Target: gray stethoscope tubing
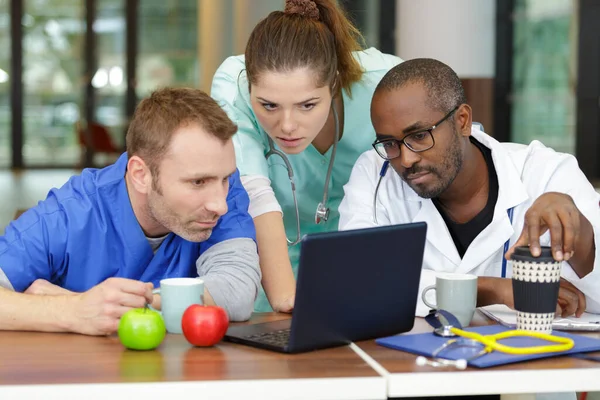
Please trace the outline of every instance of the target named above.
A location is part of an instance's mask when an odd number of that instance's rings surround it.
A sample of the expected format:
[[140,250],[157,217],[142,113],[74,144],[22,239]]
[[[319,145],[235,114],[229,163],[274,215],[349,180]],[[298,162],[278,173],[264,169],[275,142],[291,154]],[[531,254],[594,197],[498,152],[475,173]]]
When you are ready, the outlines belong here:
[[[481,348],[481,344],[475,340],[469,339],[462,340],[451,340],[446,342],[432,353],[431,359],[419,355],[415,361],[417,365],[422,366],[428,365],[434,367],[455,367],[456,369],[463,370],[467,367],[469,362],[488,354],[488,352],[485,347]],[[466,358],[452,359],[440,358],[439,355],[442,351],[452,347],[463,347],[480,348],[482,349],[478,351],[470,357]]]
[[[333,147],[325,182],[322,201],[317,206],[315,217],[315,223],[318,224],[322,221],[328,221],[330,209],[327,206],[329,185],[336,152],[339,139],[339,120],[337,112],[332,99],[332,105],[331,105],[334,117],[335,127],[335,135]],[[286,237],[286,241],[290,247],[299,243],[301,239],[299,209],[297,200],[293,169],[286,155],[281,151],[276,149],[273,140],[268,136],[269,147],[271,147],[265,156],[267,159],[274,155],[279,156],[283,161],[288,172],[288,175],[291,185],[296,217],[296,239],[292,241]]]
[[333,166],[338,143],[339,139],[339,121],[337,111],[334,104],[333,98],[331,106],[333,113],[334,117],[335,129],[335,135],[331,157],[326,177],[325,182],[323,193],[323,197],[322,202],[318,204],[315,216],[315,221],[317,225],[322,221],[327,221],[329,217],[330,209],[327,205],[328,197],[328,192],[332,170]]
[[272,139],[269,136],[268,138],[270,149],[266,155],[266,159],[274,155],[279,156],[283,161],[287,170],[289,179],[291,184],[294,205],[295,209],[297,230],[296,231],[296,239],[293,241],[289,240],[286,235],[286,240],[289,246],[293,246],[300,242],[300,230],[299,211],[297,199],[296,195],[296,191],[294,178],[293,169],[287,157],[284,153],[279,150],[275,149]]

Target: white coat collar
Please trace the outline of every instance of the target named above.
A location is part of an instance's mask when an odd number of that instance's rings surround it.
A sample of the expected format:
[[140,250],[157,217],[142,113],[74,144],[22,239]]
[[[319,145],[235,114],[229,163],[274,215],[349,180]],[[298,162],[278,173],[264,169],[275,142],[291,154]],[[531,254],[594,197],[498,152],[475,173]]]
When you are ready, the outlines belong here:
[[403,181],[405,200],[412,202],[421,202],[421,206],[413,220],[426,222],[428,226],[427,240],[435,247],[458,268],[456,272],[466,273],[475,268],[496,251],[513,235],[514,231],[508,215],[508,210],[526,201],[529,197],[526,188],[521,179],[525,156],[515,156],[516,153],[511,153],[499,142],[477,128],[472,126],[472,135],[476,140],[492,150],[492,157],[498,178],[499,190],[496,205],[492,222],[474,240],[461,260],[445,222],[431,200],[421,198]]

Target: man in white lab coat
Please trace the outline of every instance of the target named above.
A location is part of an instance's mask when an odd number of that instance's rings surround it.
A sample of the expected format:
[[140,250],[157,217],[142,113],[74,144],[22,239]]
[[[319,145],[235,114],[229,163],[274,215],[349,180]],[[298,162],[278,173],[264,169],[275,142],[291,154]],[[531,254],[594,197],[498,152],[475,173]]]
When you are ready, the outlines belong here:
[[[340,206],[340,230],[424,221],[428,226],[420,290],[435,282],[436,273],[445,272],[478,274],[478,306],[502,303],[512,306],[511,262],[506,261],[516,246],[529,245],[533,255],[539,254],[540,245],[552,245],[554,258],[563,262],[558,311],[561,315],[580,315],[585,311],[600,313],[600,269],[598,262],[600,223],[600,196],[584,176],[573,156],[556,152],[537,141],[527,145],[500,143],[472,125],[472,111],[466,100],[460,80],[452,69],[437,60],[416,59],[401,63],[386,74],[377,87],[371,105],[371,119],[378,137],[373,148],[359,158],[345,187],[345,196]],[[424,316],[429,310],[418,297],[417,315]],[[392,168],[382,172],[386,159]],[[401,260],[402,246],[399,242],[397,250]]]

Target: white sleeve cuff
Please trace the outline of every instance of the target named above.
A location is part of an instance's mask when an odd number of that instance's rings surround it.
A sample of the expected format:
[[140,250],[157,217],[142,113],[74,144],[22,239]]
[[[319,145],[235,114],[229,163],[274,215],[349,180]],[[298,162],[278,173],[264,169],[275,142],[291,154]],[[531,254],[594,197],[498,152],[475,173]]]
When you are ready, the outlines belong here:
[[271,182],[267,177],[260,175],[247,175],[241,177],[241,182],[248,194],[250,202],[248,211],[252,218],[255,218],[263,214],[276,211],[282,213],[281,207],[276,198],[271,186]]

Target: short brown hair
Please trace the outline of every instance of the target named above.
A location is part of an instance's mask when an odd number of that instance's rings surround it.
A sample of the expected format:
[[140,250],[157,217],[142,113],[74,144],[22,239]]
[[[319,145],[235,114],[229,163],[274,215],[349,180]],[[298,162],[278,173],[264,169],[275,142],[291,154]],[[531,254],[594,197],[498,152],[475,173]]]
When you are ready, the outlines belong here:
[[174,132],[181,127],[190,124],[197,124],[209,133],[226,142],[236,133],[237,127],[213,98],[201,90],[189,88],[163,88],[155,91],[147,98],[141,101],[135,111],[126,136],[126,146],[129,158],[136,155],[142,158],[156,177],[158,173],[158,166],[167,151]]
[[361,79],[363,71],[361,66],[351,52],[363,49],[364,40],[359,30],[350,22],[345,13],[335,0],[286,0],[285,11],[275,11],[271,13],[256,26],[249,37],[245,52],[245,62],[249,83],[256,83],[263,71],[280,72],[288,72],[296,68],[309,67],[317,73],[318,86],[334,85],[339,72],[335,93],[343,88],[351,95],[350,86]]

